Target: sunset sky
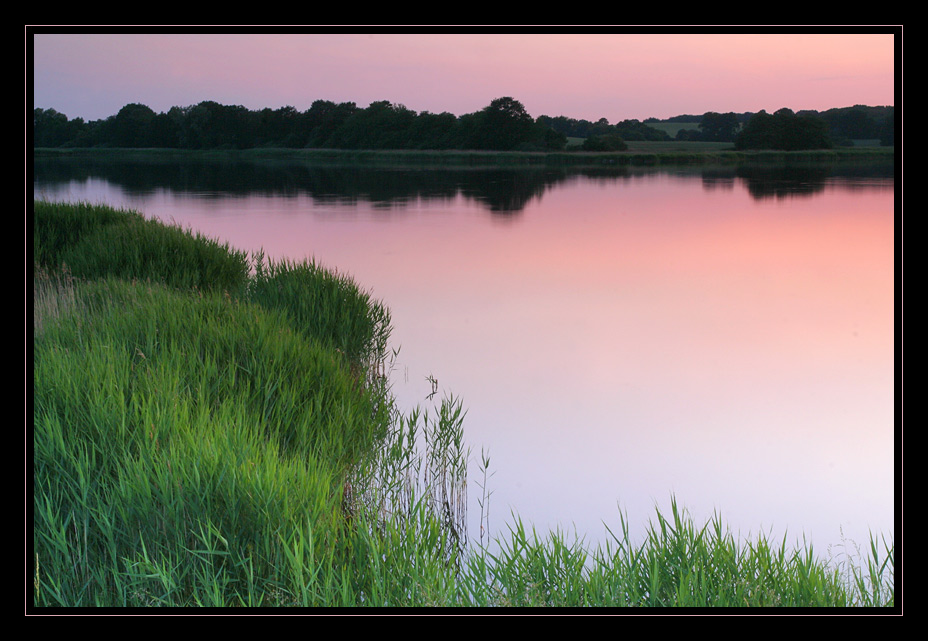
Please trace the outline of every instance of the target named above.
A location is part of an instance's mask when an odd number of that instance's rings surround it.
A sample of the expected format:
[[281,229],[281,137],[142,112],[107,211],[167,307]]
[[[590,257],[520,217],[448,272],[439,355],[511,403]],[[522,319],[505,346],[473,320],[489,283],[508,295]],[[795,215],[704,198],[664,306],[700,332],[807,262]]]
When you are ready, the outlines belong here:
[[255,110],[291,106],[303,112],[317,99],[356,103],[360,108],[383,99],[415,110],[460,115],[481,110],[497,97],[510,96],[520,101],[533,117],[544,115],[610,121],[715,112],[774,111],[782,107],[822,110],[859,104],[895,105],[896,45],[900,46],[892,32],[859,34],[643,33],[360,33],[279,33],[191,34],[133,33],[51,33],[52,28],[35,28],[26,32],[27,103],[31,70],[33,105],[90,121],[112,116],[128,103],[142,103],[159,112],[208,100]]

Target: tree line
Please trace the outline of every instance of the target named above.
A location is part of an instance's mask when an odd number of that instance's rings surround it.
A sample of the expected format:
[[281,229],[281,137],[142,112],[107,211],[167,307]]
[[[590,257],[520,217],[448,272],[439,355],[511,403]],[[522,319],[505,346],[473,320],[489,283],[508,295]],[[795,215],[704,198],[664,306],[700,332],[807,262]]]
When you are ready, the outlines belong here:
[[520,102],[509,96],[494,100],[479,112],[457,116],[450,113],[414,112],[403,105],[384,101],[374,102],[364,109],[354,103],[317,100],[304,113],[288,105],[278,109],[250,110],[242,106],[232,106],[206,101],[187,107],[173,107],[167,112],[157,113],[144,104],[128,104],[113,116],[103,120],[86,122],[79,118],[71,119],[53,109],[34,109],[33,147],[149,147],[195,149],[243,149],[261,147],[365,149],[473,149],[506,151],[515,150],[557,150],[566,147],[566,138],[531,117]]
[[726,142],[733,142],[737,149],[768,149],[787,150],[818,149],[852,145],[854,140],[879,140],[880,145],[889,146],[894,145],[895,139],[894,128],[895,116],[893,107],[870,107],[857,104],[853,107],[831,109],[824,112],[810,111],[794,112],[786,107],[770,114],[763,110],[756,113],[724,113],[708,112],[700,116],[679,116],[669,120],[674,122],[693,123],[695,128],[681,128],[676,135],[675,140]]
[[[209,149],[243,149],[261,147],[362,149],[447,149],[513,151],[557,151],[565,148],[569,137],[583,139],[581,149],[591,151],[618,151],[627,149],[626,141],[673,141],[667,133],[638,120],[624,120],[611,125],[604,117],[595,122],[561,116],[532,118],[520,101],[502,96],[478,112],[457,116],[450,113],[415,112],[400,104],[379,100],[362,109],[354,103],[317,100],[303,113],[291,106],[255,110],[208,101],[159,113],[144,104],[132,103],[106,119],[87,122],[80,118],[71,119],[53,109],[34,108],[33,147],[93,147]],[[861,138],[879,138],[882,144],[894,144],[894,108],[857,106],[820,113],[779,110],[774,113],[743,114],[707,112],[701,116],[680,116],[695,127],[680,129],[675,139],[734,143],[737,149],[798,149],[827,148]]]

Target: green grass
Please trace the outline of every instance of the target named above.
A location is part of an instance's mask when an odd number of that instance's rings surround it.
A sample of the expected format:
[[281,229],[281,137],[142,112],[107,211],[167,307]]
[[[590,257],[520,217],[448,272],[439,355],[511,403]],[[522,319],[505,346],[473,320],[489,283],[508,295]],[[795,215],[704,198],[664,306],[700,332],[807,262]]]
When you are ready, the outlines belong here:
[[[821,560],[810,547],[790,548],[783,542],[735,540],[718,517],[700,527],[673,501],[669,516],[658,511],[644,541],[632,541],[624,517],[621,531],[594,550],[557,532],[539,535],[516,519],[506,534],[473,540],[466,529],[469,450],[462,433],[465,414],[460,399],[447,398],[431,412],[398,413],[387,386],[389,312],[348,278],[314,264],[249,258],[212,240],[106,207],[34,203],[33,329],[32,534],[28,560],[34,607],[470,606],[474,607],[675,606],[894,606],[894,544],[874,537],[865,559],[857,553]],[[480,455],[481,521],[489,516],[488,455]],[[104,246],[123,258],[101,256]],[[134,247],[117,246],[131,236]]]
[[816,559],[810,548],[790,549],[784,541],[777,545],[761,537],[753,541],[737,541],[724,526],[720,516],[699,527],[673,500],[669,516],[657,511],[644,542],[630,541],[627,521],[622,520],[623,531],[592,552],[578,542],[556,532],[541,537],[535,530],[529,534],[518,519],[498,554],[478,557],[477,562],[493,578],[486,602],[517,606],[584,607],[606,605],[618,607],[836,607],[869,605],[892,605],[891,572],[887,573],[886,560],[892,557],[893,549],[876,549],[872,565],[882,566],[883,574],[873,571],[878,590],[861,587],[857,593],[834,568]]
[[302,333],[341,353],[360,370],[376,374],[376,365],[386,352],[391,328],[389,310],[357,286],[351,278],[309,262],[298,263],[284,259],[278,262],[265,260],[262,253],[254,259],[255,274],[249,284],[248,299],[263,307],[281,310],[287,316],[286,324],[295,327]]
[[226,291],[237,295],[247,285],[249,264],[247,254],[188,230],[146,219],[139,213],[86,204],[66,205],[36,201],[33,207],[33,259],[35,263],[57,269],[65,264],[73,276],[82,279],[91,279],[104,276],[130,280],[134,279],[161,282],[176,288]]

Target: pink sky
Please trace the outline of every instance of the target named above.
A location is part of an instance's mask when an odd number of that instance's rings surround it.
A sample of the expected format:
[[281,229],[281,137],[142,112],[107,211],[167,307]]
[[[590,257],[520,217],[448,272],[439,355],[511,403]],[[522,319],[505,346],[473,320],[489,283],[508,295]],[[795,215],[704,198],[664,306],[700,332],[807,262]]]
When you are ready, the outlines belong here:
[[521,101],[530,114],[615,121],[720,111],[774,111],[780,108],[824,110],[838,106],[895,104],[895,38],[889,27],[886,33],[717,34],[567,33],[528,34],[402,33],[324,34],[157,34],[27,33],[27,101],[30,45],[33,51],[33,107],[53,108],[71,118],[100,119],[116,114],[125,104],[139,102],[159,112],[208,100],[255,109],[292,106],[303,112],[317,99],[354,102],[362,108],[379,99],[401,104],[415,111],[470,113],[480,110],[496,97],[509,96]]

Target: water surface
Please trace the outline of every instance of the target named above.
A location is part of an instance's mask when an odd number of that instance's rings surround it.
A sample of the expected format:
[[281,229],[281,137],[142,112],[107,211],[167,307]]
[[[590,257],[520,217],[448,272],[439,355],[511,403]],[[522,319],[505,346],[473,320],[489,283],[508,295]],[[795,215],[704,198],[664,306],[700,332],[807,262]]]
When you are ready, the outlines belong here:
[[[560,527],[596,543],[618,524],[620,507],[637,530],[674,496],[701,521],[717,511],[740,534],[764,532],[813,541],[819,550],[848,538],[864,544],[872,532],[894,532],[895,442],[895,282],[894,179],[890,171],[760,168],[661,171],[441,170],[325,168],[270,163],[134,164],[36,163],[35,197],[102,202],[182,224],[241,248],[298,260],[309,257],[351,276],[390,307],[399,351],[393,387],[403,406],[430,405],[431,377],[439,381],[439,395],[460,395],[468,412],[465,427],[468,443],[491,454],[491,527],[503,532],[513,511],[542,532]],[[472,478],[470,514],[479,513]]]

